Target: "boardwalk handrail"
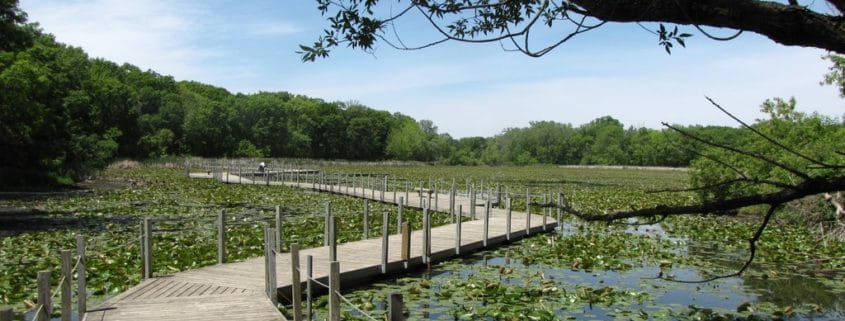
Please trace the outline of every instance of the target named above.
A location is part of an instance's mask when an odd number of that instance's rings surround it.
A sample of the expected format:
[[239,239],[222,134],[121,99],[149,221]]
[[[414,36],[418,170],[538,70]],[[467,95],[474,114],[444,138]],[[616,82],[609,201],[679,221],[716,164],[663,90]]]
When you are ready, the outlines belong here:
[[[309,289],[306,291],[308,292],[307,301],[308,311],[307,311],[309,320],[312,318],[311,311],[312,302],[311,293],[314,290],[309,287],[311,282],[323,287],[328,291],[329,295],[335,295],[359,313],[364,316],[373,321],[380,321],[360,308],[350,300],[344,296],[339,292],[339,288],[332,288],[332,286],[325,284],[313,278],[310,270],[307,271],[305,280],[308,284]],[[294,266],[295,273],[291,276],[302,274],[301,270],[298,266]],[[300,286],[296,280],[292,280],[292,286],[296,288]],[[301,315],[294,314],[294,321],[300,321]],[[339,311],[332,311],[329,315],[339,315]],[[296,306],[293,311],[299,311]],[[336,278],[340,276],[329,276],[330,278],[334,277]],[[298,258],[292,261],[298,262]],[[339,263],[335,261],[331,263]]]
[[[37,308],[32,312],[33,320],[40,321],[45,321],[50,320],[53,310],[53,300],[59,295],[61,295],[61,321],[69,321],[73,312],[72,305],[72,282],[74,271],[77,273],[77,305],[78,319],[81,320],[84,315],[86,308],[86,273],[85,240],[83,236],[78,234],[76,238],[77,252],[77,258],[72,265],[72,255],[70,250],[60,250],[61,264],[61,276],[55,288],[51,291],[50,284],[51,270],[42,270],[37,272],[37,281],[38,285],[37,298]],[[7,314],[11,317],[11,311]]]

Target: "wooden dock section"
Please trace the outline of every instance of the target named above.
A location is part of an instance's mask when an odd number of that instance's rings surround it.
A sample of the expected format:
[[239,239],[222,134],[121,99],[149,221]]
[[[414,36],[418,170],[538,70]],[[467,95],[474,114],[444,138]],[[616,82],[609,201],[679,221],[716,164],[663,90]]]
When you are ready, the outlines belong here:
[[[214,265],[149,279],[104,303],[95,309],[89,310],[84,319],[90,321],[245,320],[286,320],[265,294],[265,257],[258,257],[239,262]],[[373,280],[423,266],[423,236],[421,231],[412,231],[409,261],[403,261],[401,253],[402,237],[396,233],[388,236],[388,261],[386,274],[382,270],[382,237],[337,244],[337,259],[340,263],[340,283],[342,288],[366,284]],[[461,223],[460,256],[524,237],[528,235],[554,229],[557,222],[552,218],[515,211],[511,212],[510,233],[508,237],[507,209],[491,207],[489,215],[486,248],[484,243],[485,207],[476,203],[476,219]],[[224,182],[248,184],[283,185],[328,191],[382,202],[382,192],[360,187],[333,186],[305,183],[267,181],[257,182],[228,173],[218,174],[217,179]],[[456,223],[431,228],[431,259],[436,262],[456,256]],[[327,284],[330,264],[328,246],[300,250],[300,279],[305,290],[305,256],[313,256],[313,278]],[[289,302],[292,276],[290,253],[278,253],[275,258],[277,287],[282,302]],[[419,208],[423,194],[411,191],[405,206]],[[449,195],[440,193],[430,199],[438,198],[438,211],[448,212]],[[456,195],[454,204],[462,206],[464,216],[469,215],[470,198]],[[394,193],[385,191],[383,198],[386,203],[393,203]],[[213,178],[212,174],[190,173],[195,178]],[[407,194],[403,191],[396,194],[396,201]]]

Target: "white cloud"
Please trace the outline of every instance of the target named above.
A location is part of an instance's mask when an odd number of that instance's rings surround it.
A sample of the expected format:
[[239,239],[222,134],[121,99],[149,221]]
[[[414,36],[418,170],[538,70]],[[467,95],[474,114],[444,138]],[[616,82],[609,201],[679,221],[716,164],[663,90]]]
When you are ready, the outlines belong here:
[[30,20],[39,22],[46,32],[55,34],[58,40],[75,46],[80,46],[93,57],[102,57],[120,63],[127,62],[145,69],[153,69],[162,74],[170,74],[182,79],[189,79],[202,74],[201,62],[225,55],[223,51],[199,46],[193,42],[192,36],[201,30],[196,18],[204,13],[201,7],[181,6],[165,1],[142,1],[96,0],[94,1],[70,1],[62,2],[40,1],[22,1],[21,7],[29,13]]

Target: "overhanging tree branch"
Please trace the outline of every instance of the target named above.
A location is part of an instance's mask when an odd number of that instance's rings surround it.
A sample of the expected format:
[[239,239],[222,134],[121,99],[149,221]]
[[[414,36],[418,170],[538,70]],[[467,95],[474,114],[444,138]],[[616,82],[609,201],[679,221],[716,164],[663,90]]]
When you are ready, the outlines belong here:
[[628,211],[619,211],[607,214],[589,213],[583,212],[565,205],[559,207],[564,211],[582,219],[592,221],[612,221],[631,218],[662,216],[660,215],[675,216],[693,214],[709,214],[722,215],[726,211],[757,205],[782,204],[811,195],[845,190],[845,177],[819,177],[808,179],[792,187],[769,193],[751,195],[715,201],[709,201],[698,204],[681,206],[659,206]]
[[[808,9],[770,1],[746,0],[653,0],[649,10],[643,10],[643,1],[633,0],[571,0],[585,10],[586,14],[606,21],[623,22],[641,22],[645,21],[717,27],[749,31],[763,35],[780,44],[813,47],[845,53],[845,24],[841,22],[842,17],[815,12]],[[836,7],[843,1],[831,1]]]

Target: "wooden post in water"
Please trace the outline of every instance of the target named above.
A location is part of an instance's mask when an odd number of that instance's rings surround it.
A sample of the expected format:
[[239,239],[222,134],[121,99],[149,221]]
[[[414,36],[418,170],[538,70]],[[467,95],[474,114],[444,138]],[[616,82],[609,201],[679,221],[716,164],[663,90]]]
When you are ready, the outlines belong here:
[[153,270],[152,263],[153,265],[152,252],[152,221],[148,218],[144,218],[143,223],[144,228],[143,241],[143,254],[142,258],[143,262],[143,275],[144,279],[149,279],[153,277]]
[[530,193],[530,189],[526,189],[526,221],[525,234],[526,236],[530,235],[530,223],[531,219],[530,208],[531,197]]
[[403,224],[404,201],[405,199],[401,197],[399,199],[398,207],[397,224],[400,228],[400,229],[399,231],[396,232],[401,233],[401,225]]
[[37,271],[37,302],[39,306],[38,313],[33,317],[37,321],[49,321],[52,310],[50,287],[50,271],[47,270]]
[[87,293],[86,289],[87,285],[86,259],[85,246],[85,239],[83,235],[78,234],[76,237],[76,245],[79,264],[77,268],[77,312],[78,316],[77,320],[82,320],[87,310]]
[[489,198],[485,201],[485,212],[483,224],[483,247],[487,247],[488,243],[489,231],[489,220],[491,208],[491,202]]
[[295,242],[291,244],[290,248],[291,260],[291,281],[292,293],[291,302],[293,309],[293,317],[294,321],[302,321],[301,300],[302,293],[301,292],[300,270],[299,257],[299,244]]
[[389,247],[389,218],[388,213],[386,210],[383,214],[382,237],[382,242],[381,265],[381,271],[383,274],[387,273],[388,255]]
[[403,297],[401,293],[397,292],[394,292],[389,295],[388,308],[388,321],[404,321],[404,308]]
[[506,224],[506,240],[510,241],[511,239],[511,235],[510,237],[512,225],[512,219],[511,198],[507,197],[509,198],[506,198],[507,205]]
[[307,320],[312,320],[312,314],[313,316],[312,307],[312,301],[313,291],[312,287],[313,271],[313,255],[306,255],[306,277],[307,275],[306,284],[306,310]]
[[225,246],[226,234],[226,230],[225,213],[223,209],[218,212],[217,221],[218,232],[217,235],[218,257],[218,264],[222,264],[226,262],[226,250]]
[[338,261],[330,261],[329,288],[329,321],[340,321],[340,309],[341,311],[339,295],[340,283],[340,269]]
[[276,248],[277,252],[282,252],[284,236],[283,235],[282,212],[281,214],[280,206],[276,205],[275,208],[275,228],[277,232],[275,236],[276,236]]
[[367,199],[364,199],[363,202],[363,238],[365,240],[369,238],[369,204]]
[[459,204],[458,207],[456,214],[457,215],[456,220],[456,225],[455,223],[456,228],[455,247],[455,253],[456,255],[460,255],[461,242],[461,235],[462,213],[462,205]]
[[61,321],[70,321],[72,316],[71,299],[72,264],[71,250],[60,250],[61,266],[61,282],[60,286],[61,296]]
[[266,294],[273,304],[275,306],[278,302],[277,293],[276,270],[276,263],[274,247],[275,238],[274,237],[275,232],[273,228],[265,228],[264,238],[265,240],[265,288]]

